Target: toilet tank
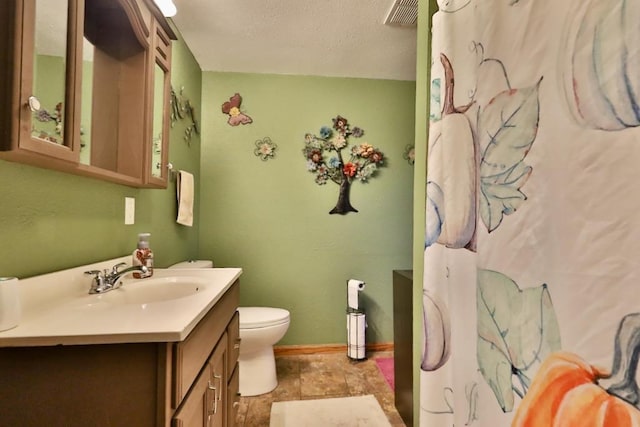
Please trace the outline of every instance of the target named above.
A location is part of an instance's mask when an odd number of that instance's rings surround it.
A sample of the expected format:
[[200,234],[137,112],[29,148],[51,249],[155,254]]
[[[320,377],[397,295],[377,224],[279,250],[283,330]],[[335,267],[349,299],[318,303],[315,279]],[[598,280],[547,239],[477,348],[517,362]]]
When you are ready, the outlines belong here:
[[188,261],[180,262],[170,266],[169,268],[185,269],[188,268],[213,268],[213,261],[209,260],[190,260]]

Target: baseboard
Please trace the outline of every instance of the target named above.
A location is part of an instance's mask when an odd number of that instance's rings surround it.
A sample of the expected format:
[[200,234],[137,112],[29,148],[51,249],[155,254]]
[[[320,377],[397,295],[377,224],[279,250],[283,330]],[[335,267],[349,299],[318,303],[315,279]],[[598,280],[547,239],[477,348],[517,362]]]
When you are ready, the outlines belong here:
[[[299,355],[318,354],[341,353],[347,353],[347,345],[343,344],[323,344],[321,345],[298,345],[278,346],[274,346],[274,352],[276,356],[288,356]],[[394,343],[371,343],[366,345],[366,352],[373,352],[394,351]]]

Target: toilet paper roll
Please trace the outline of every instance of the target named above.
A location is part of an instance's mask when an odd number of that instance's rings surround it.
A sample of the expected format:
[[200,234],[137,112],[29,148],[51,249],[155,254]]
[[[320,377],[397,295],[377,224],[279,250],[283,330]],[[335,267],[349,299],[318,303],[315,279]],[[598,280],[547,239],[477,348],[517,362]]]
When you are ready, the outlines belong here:
[[347,285],[348,307],[352,309],[359,309],[358,300],[358,293],[365,289],[365,283],[362,281],[354,279],[349,279]]
[[366,343],[365,334],[366,322],[365,314],[361,313],[347,313],[347,333],[348,337],[347,356],[353,359],[364,359],[366,356]]
[[7,330],[16,327],[19,323],[21,315],[21,308],[19,292],[18,279],[13,277],[0,277],[0,331]]

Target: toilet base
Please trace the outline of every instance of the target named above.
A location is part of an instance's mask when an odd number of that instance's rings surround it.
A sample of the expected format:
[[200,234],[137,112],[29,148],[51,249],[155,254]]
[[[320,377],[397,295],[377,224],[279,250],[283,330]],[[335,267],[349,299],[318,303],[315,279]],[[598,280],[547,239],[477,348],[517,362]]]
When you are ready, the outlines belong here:
[[273,346],[268,346],[247,354],[240,352],[239,359],[239,391],[242,396],[254,396],[267,393],[275,389],[278,383],[276,373],[275,359],[273,350]]

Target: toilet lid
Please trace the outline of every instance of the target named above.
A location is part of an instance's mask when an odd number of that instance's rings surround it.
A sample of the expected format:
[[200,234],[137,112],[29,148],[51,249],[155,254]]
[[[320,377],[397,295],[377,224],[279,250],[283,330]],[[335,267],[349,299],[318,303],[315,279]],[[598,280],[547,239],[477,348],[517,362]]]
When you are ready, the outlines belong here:
[[249,329],[267,327],[281,324],[289,321],[289,313],[286,309],[267,307],[239,307],[238,309],[239,315],[240,329]]

